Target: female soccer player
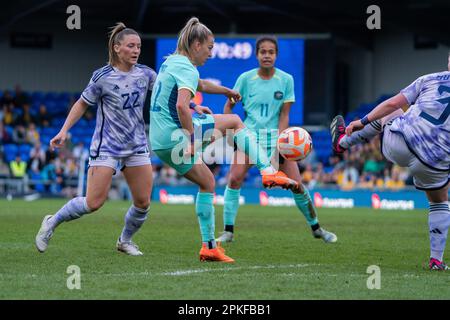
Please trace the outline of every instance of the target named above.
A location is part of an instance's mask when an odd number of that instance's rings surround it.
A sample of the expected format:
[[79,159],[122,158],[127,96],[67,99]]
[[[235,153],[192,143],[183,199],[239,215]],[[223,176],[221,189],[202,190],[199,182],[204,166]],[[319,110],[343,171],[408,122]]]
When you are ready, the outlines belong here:
[[86,197],[78,197],[71,200],[54,215],[45,216],[36,238],[36,247],[41,252],[45,251],[56,227],[63,222],[74,220],[99,209],[107,198],[113,175],[120,166],[132,193],[133,203],[125,216],[125,225],[116,245],[118,250],[130,255],[143,255],[137,246],[131,241],[132,237],[140,228],[147,218],[149,208],[152,185],[152,172],[143,116],[143,107],[147,91],[152,89],[157,74],[148,67],[137,63],[141,50],[141,40],[137,32],[119,22],[110,33],[109,42],[109,64],[95,71],[87,87],[83,92],[80,98],[73,106],[61,130],[50,142],[51,148],[61,148],[64,144],[69,130],[80,118],[89,106],[98,104],[96,126],[91,144]]
[[[430,241],[430,252],[429,269],[434,270],[446,270],[450,269],[443,261],[443,257],[450,223],[450,213],[448,201],[448,187],[450,167],[450,142],[449,138],[450,126],[450,54],[448,60],[448,71],[421,76],[395,96],[383,102],[377,106],[367,115],[360,120],[351,122],[346,129],[344,120],[342,116],[337,116],[332,120],[331,129],[334,152],[341,153],[355,144],[365,142],[379,134],[383,134],[381,149],[385,157],[390,161],[402,167],[408,167],[413,177],[416,188],[425,191],[430,205],[428,220]],[[410,106],[408,112],[404,113],[401,108]]]
[[[320,227],[315,209],[308,191],[303,184],[297,163],[292,161],[285,161],[275,153],[278,133],[287,128],[289,124],[289,114],[291,106],[295,100],[293,76],[275,67],[275,63],[278,53],[278,43],[276,38],[272,36],[262,36],[256,40],[256,56],[259,63],[259,68],[250,70],[240,75],[233,89],[241,94],[243,107],[246,113],[245,125],[254,133],[270,159],[276,156],[280,164],[280,169],[293,179],[298,182],[297,186],[291,189],[296,205],[305,217],[308,224],[311,228],[314,237],[321,238],[327,243],[337,242],[336,235]],[[233,240],[235,222],[239,205],[240,189],[247,172],[252,166],[247,160],[243,163],[238,159],[243,159],[244,155],[237,151],[234,156],[234,160],[231,166],[228,185],[225,190],[224,221],[224,233],[215,241],[229,242]],[[224,114],[230,114],[235,104],[228,100],[224,107]]]
[[[234,129],[234,139],[239,149],[248,154],[257,165],[263,176],[263,185],[268,186],[276,185],[288,188],[296,185],[296,182],[286,177],[284,173],[274,170],[264,153],[258,150],[259,146],[254,138],[236,115],[213,115],[205,113],[192,116],[190,109],[190,101],[197,91],[216,94],[223,94],[230,99],[237,100],[241,99],[239,93],[223,86],[219,86],[207,81],[199,79],[199,73],[196,67],[203,65],[210,56],[214,43],[213,33],[196,18],[191,18],[181,31],[178,39],[176,52],[167,58],[160,68],[151,97],[150,126],[150,139],[152,150],[167,164],[176,169],[178,173],[198,185],[200,189],[196,199],[196,209],[202,237],[202,247],[200,251],[200,261],[209,261],[234,262],[234,260],[224,254],[224,250],[216,246],[214,235],[214,212],[213,201],[215,185],[214,176],[208,168],[199,157],[196,147],[195,138],[203,141],[208,138],[208,129],[214,129],[223,135],[227,129]],[[184,149],[189,156],[180,158],[183,154]]]

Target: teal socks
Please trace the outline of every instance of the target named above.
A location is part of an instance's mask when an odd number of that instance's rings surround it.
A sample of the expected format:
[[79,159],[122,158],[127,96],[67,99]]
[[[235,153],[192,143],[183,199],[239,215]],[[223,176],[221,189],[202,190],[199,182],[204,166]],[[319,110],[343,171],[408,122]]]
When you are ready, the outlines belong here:
[[202,242],[207,243],[214,240],[215,226],[215,214],[213,203],[214,193],[198,192],[196,200],[196,214],[197,214],[200,227],[201,236],[202,238]]
[[297,206],[300,211],[302,212],[306,219],[309,226],[312,226],[318,224],[318,221],[316,212],[308,190],[305,188],[303,193],[296,194],[295,192],[293,195],[294,199]]
[[226,186],[225,192],[224,195],[224,210],[223,214],[224,226],[234,226],[239,206],[240,189],[233,189]]

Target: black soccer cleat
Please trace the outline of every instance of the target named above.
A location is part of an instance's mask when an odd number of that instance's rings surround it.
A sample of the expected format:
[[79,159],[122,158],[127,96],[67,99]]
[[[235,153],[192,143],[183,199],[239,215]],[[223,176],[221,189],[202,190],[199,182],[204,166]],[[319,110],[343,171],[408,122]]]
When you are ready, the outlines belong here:
[[337,115],[332,121],[330,126],[330,130],[332,139],[332,147],[335,154],[341,154],[346,150],[340,146],[339,143],[341,139],[345,136],[345,123],[344,119],[341,115]]

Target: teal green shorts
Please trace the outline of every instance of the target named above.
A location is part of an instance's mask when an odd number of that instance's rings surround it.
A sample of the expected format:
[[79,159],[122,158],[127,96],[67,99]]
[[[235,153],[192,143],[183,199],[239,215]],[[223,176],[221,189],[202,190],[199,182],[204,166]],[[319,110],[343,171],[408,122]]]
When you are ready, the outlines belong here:
[[[165,163],[176,170],[179,175],[184,175],[190,171],[195,163],[197,163],[200,154],[199,150],[192,156],[184,155],[184,151],[188,142],[187,138],[173,148],[165,149],[153,150],[160,159]],[[202,149],[206,147],[210,140],[215,123],[213,115],[206,114],[200,115],[195,113],[192,118],[194,130],[194,136],[196,140],[198,139],[205,142],[201,145]]]

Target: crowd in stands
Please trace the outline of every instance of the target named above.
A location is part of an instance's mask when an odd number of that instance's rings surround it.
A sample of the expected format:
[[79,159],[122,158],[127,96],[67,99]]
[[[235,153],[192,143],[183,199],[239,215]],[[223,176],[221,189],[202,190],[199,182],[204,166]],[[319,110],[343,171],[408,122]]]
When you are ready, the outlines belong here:
[[[15,90],[0,92],[0,179],[10,178],[15,179],[28,179],[28,184],[33,191],[70,197],[75,195],[80,167],[80,158],[87,157],[89,144],[95,125],[95,109],[89,110],[72,130],[67,146],[60,150],[50,150],[49,141],[60,129],[70,109],[80,94],[56,93],[45,93],[35,92],[29,95],[17,85]],[[353,147],[339,157],[331,155],[331,138],[328,131],[312,132],[314,149],[308,158],[299,163],[304,182],[309,188],[320,187],[334,187],[346,190],[357,188],[375,188],[400,189],[412,184],[412,178],[407,171],[386,161],[380,152],[379,137],[366,144]],[[155,184],[174,185],[190,185],[189,181],[179,176],[174,169],[164,164],[156,157],[152,156]],[[229,164],[216,164],[213,159],[204,159],[216,177],[218,187],[226,185],[229,171]],[[246,178],[246,185],[258,187],[261,182],[257,168],[251,168]],[[118,182],[119,187],[117,191],[120,197],[130,197],[119,174],[115,178]],[[355,118],[358,114],[354,112],[350,115]],[[363,105],[367,109],[373,106]]]
[[51,138],[59,129],[69,109],[73,103],[74,97],[61,100],[57,108],[50,113],[44,101],[54,101],[52,97],[46,97],[42,94],[36,99],[21,90],[20,86],[16,86],[14,92],[6,91],[1,94],[0,105],[0,178],[4,179],[9,178],[21,180],[26,178],[30,191],[69,196],[73,196],[76,192],[80,157],[88,152],[83,141],[76,143],[72,140],[68,140],[68,147],[61,150],[51,150],[48,145]]

